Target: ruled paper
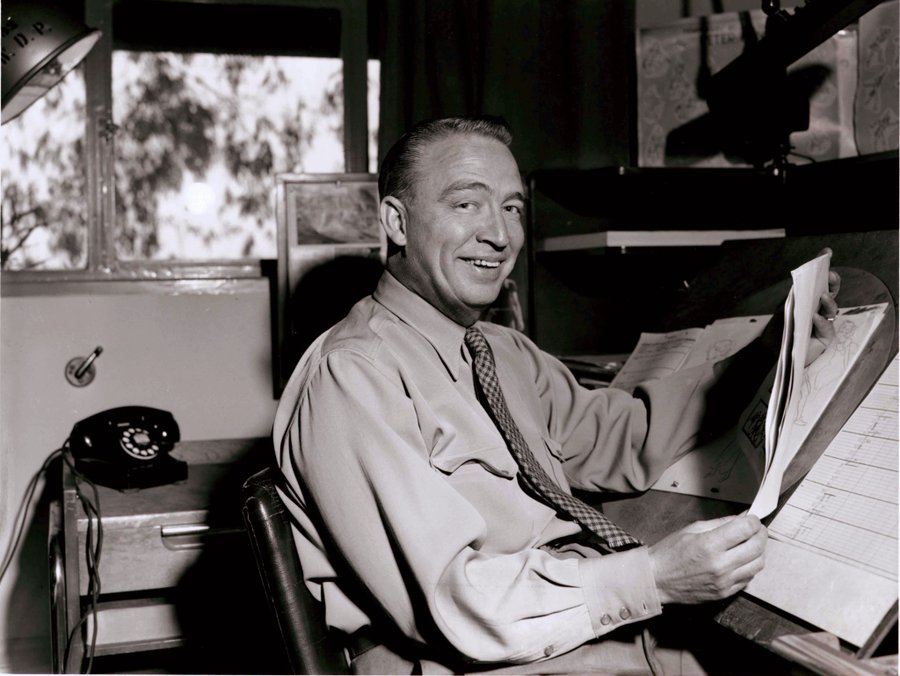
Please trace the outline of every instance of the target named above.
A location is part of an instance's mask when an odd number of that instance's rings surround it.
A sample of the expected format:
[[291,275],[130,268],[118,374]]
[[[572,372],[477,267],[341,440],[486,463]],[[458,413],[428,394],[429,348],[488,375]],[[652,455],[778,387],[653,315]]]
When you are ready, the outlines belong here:
[[883,620],[896,612],[898,559],[898,357],[894,359],[770,525],[765,567],[744,591],[856,646],[863,646],[879,629]]
[[898,482],[898,360],[896,356],[886,371],[825,451],[769,527],[769,536],[835,559],[841,560],[892,580],[897,581]]

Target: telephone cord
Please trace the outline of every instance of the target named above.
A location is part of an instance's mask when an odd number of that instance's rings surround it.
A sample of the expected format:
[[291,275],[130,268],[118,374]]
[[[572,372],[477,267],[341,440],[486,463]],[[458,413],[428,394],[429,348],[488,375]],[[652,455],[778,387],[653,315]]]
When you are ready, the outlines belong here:
[[[64,655],[63,664],[67,671],[71,647],[80,629],[90,616],[92,620],[90,645],[85,646],[85,656],[82,665],[81,673],[91,673],[95,654],[98,631],[98,605],[101,588],[99,570],[100,556],[102,551],[103,535],[99,495],[96,485],[76,468],[67,441],[64,447],[63,458],[75,477],[75,491],[87,518],[85,546],[85,558],[88,577],[88,595],[90,599],[88,605],[78,621],[69,634]],[[82,481],[91,487],[93,502],[83,493],[81,485]]]
[[[85,477],[75,466],[67,440],[63,446],[49,454],[38,470],[29,481],[15,518],[7,547],[0,566],[0,584],[3,581],[20,546],[24,535],[27,518],[39,481],[54,460],[61,457],[70,468],[76,478],[75,487],[77,496],[87,517],[85,556],[88,579],[89,610],[83,613],[67,638],[63,662],[64,670],[67,671],[71,646],[81,628],[90,616],[93,620],[90,645],[86,647],[86,665],[82,673],[90,673],[93,665],[98,630],[97,609],[101,586],[99,571],[99,564],[103,538],[99,494],[94,483]],[[91,487],[92,500],[83,492],[80,482],[86,483]]]
[[20,544],[25,528],[25,524],[33,497],[40,478],[47,470],[52,461],[63,453],[63,448],[51,452],[37,472],[33,475],[28,484],[13,525],[13,530],[10,536],[10,541],[0,569],[0,583],[3,580],[14,558]]

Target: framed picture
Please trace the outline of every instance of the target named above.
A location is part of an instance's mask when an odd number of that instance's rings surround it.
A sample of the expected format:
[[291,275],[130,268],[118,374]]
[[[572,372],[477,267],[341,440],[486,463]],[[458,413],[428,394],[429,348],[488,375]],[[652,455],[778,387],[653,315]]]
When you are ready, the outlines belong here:
[[386,253],[386,240],[379,223],[377,181],[372,174],[278,174],[276,178],[276,208],[278,248],[277,275],[277,294],[273,294],[276,318],[273,345],[274,395],[278,398],[303,351],[318,335],[344,316],[356,301],[371,293],[381,273]]

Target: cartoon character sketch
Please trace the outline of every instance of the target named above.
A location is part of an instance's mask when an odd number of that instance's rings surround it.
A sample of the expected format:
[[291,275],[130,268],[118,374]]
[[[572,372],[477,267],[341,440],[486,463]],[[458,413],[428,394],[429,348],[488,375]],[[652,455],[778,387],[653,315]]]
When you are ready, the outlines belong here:
[[804,370],[799,394],[797,411],[794,423],[798,425],[808,425],[806,418],[809,400],[823,391],[830,391],[848,369],[853,355],[858,351],[859,346],[854,340],[854,335],[857,329],[856,323],[847,316],[839,316],[835,323],[835,339],[824,353]]
[[728,356],[731,352],[734,342],[731,338],[724,338],[716,341],[707,347],[707,362],[718,361]]
[[716,484],[720,484],[728,480],[731,476],[742,454],[742,451],[737,439],[732,439],[727,444],[715,457],[711,465],[704,474],[704,478]]

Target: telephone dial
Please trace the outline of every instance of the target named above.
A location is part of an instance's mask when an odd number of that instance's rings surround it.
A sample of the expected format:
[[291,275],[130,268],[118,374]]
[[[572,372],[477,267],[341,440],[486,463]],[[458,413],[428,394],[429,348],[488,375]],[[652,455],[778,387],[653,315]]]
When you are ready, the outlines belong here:
[[168,455],[180,437],[179,428],[171,412],[143,406],[125,406],[98,413],[75,424],[69,436],[69,447],[77,470],[94,483],[122,490],[143,488],[181,481],[187,479],[187,464]]

